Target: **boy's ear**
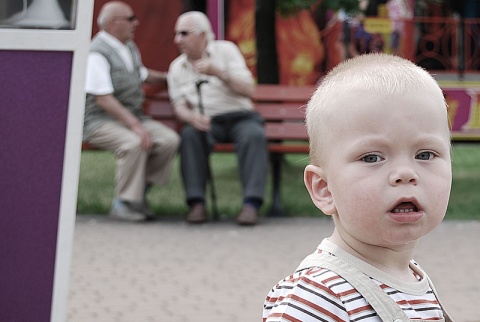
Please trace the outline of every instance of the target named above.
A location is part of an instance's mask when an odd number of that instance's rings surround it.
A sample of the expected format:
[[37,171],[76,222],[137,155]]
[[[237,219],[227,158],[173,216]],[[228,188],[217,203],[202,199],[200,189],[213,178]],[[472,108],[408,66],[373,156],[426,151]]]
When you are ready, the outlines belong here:
[[333,199],[332,195],[328,188],[328,183],[323,169],[317,166],[311,165],[307,165],[304,172],[304,182],[307,189],[313,202],[324,214],[328,215],[332,215],[336,213],[336,208]]

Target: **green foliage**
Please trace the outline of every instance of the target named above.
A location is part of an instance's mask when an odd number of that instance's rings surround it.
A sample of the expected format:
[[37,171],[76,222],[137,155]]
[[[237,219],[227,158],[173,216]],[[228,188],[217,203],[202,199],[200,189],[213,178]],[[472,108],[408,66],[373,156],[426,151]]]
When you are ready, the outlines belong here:
[[358,0],[293,0],[277,0],[276,4],[278,12],[283,16],[296,15],[300,10],[315,8],[318,8],[324,11],[328,9],[335,11],[342,9],[346,11],[347,13],[351,13],[359,11],[358,4]]
[[341,9],[348,13],[358,12],[359,10],[359,1],[357,0],[323,0],[322,3],[323,8],[327,8],[332,10],[337,11]]
[[282,16],[284,16],[295,15],[298,11],[306,9],[309,9],[316,4],[320,2],[316,0],[277,0],[276,4],[277,8],[277,9]]

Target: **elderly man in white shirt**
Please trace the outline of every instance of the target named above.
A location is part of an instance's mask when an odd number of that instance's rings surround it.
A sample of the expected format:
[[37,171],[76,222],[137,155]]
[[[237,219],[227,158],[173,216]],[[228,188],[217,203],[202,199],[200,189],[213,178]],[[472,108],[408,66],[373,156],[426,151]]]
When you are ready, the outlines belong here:
[[180,149],[181,169],[186,195],[186,202],[190,208],[186,220],[190,223],[205,223],[208,219],[205,198],[206,181],[209,176],[208,157],[214,143],[234,142],[239,165],[239,174],[243,189],[242,208],[236,218],[237,223],[241,225],[256,225],[259,211],[263,202],[266,178],[268,173],[268,155],[263,120],[259,114],[255,112],[251,98],[255,88],[255,82],[238,47],[230,41],[215,40],[208,17],[200,12],[191,11],[181,14],[176,22],[174,41],[181,53],[170,65],[168,75],[168,88],[171,101],[178,118],[185,123],[181,133],[182,141]]
[[120,1],[107,2],[102,8],[97,21],[101,30],[92,41],[90,54],[88,60],[85,89],[86,93],[86,104],[84,124],[84,140],[96,146],[113,152],[117,161],[115,195],[110,214],[114,218],[132,221],[141,221],[153,218],[153,214],[148,205],[146,195],[152,184],[164,185],[168,177],[172,162],[180,142],[178,134],[173,130],[143,114],[142,106],[144,99],[142,86],[143,82],[158,83],[166,81],[166,73],[146,68],[143,64],[138,49],[132,40],[138,22],[130,6]]

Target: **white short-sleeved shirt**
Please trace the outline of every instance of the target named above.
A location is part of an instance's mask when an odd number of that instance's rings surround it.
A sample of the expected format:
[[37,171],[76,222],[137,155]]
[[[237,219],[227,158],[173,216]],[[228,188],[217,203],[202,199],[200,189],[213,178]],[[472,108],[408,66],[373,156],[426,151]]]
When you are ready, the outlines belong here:
[[[110,74],[110,65],[105,57],[101,54],[97,52],[90,52],[87,64],[85,88],[85,92],[94,95],[103,95],[112,94],[114,91]],[[104,31],[100,31],[98,34],[99,37],[115,49],[125,64],[127,70],[132,71],[133,69],[133,60],[129,48],[113,36]],[[148,77],[148,71],[146,67],[142,65],[140,68],[140,74],[143,81]]]
[[[242,110],[253,110],[253,105],[251,99],[247,97],[234,92],[220,79],[214,76],[202,74],[198,74],[193,68],[184,53],[173,61],[170,65],[168,75],[168,89],[171,101],[174,106],[177,104],[186,104],[194,109],[198,109],[199,105],[199,95],[195,83],[201,79],[209,81],[201,86],[201,90],[202,100],[206,115],[213,116],[220,114]],[[254,83],[253,77],[246,64],[245,60],[237,46],[233,42],[217,40],[210,43],[207,48],[206,52],[210,59],[221,69],[231,75],[235,75],[236,78],[241,78],[248,82]]]

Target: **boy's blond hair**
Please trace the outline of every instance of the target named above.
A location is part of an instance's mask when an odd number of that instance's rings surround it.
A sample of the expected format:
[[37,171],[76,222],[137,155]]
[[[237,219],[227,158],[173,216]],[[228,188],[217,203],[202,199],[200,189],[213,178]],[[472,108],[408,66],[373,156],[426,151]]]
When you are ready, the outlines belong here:
[[413,89],[423,89],[427,95],[431,95],[433,100],[437,100],[446,113],[446,105],[442,91],[435,80],[427,71],[407,60],[397,56],[380,53],[363,55],[344,61],[330,71],[320,84],[308,103],[306,113],[306,125],[310,140],[310,162],[315,165],[322,165],[325,156],[330,151],[324,151],[323,141],[327,138],[335,139],[327,135],[328,131],[336,125],[330,123],[330,116],[334,114],[336,110],[344,108],[355,108],[355,100],[341,106],[338,102],[339,98],[343,102],[348,101],[349,94],[353,94],[357,97],[364,94],[373,98],[372,94],[379,97],[384,97],[391,94],[399,95],[400,94],[409,95],[409,91]]

